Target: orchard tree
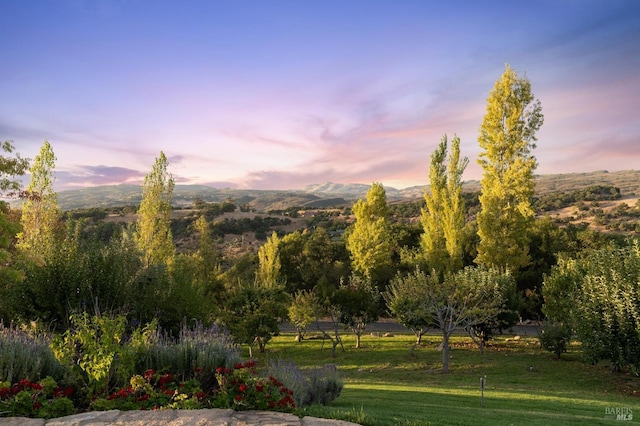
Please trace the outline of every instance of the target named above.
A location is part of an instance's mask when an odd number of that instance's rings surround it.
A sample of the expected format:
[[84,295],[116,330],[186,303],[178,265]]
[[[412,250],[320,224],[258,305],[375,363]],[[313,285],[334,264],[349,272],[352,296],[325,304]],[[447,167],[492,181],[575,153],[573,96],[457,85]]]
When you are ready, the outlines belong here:
[[313,291],[299,290],[294,296],[288,311],[289,319],[296,329],[297,335],[295,340],[299,342],[302,341],[307,327],[316,320],[316,313],[319,308],[319,301],[317,296]]
[[50,143],[45,140],[30,169],[31,178],[26,190],[27,198],[22,207],[22,216],[21,220],[22,230],[18,235],[18,248],[25,252],[28,256],[38,263],[43,263],[47,254],[51,253],[56,237],[56,232],[61,215],[57,200],[57,195],[53,187],[55,180],[54,170],[56,158]]
[[460,327],[468,328],[473,325],[487,321],[498,315],[503,304],[502,287],[502,274],[495,271],[472,267],[468,267],[455,273],[447,273],[443,278],[434,271],[429,275],[418,269],[413,273],[404,277],[400,276],[396,277],[394,285],[410,288],[420,288],[424,293],[424,297],[421,301],[423,305],[418,312],[428,313],[431,317],[431,322],[442,334],[443,373],[449,371],[449,340],[454,331]]
[[356,335],[356,349],[361,348],[361,337],[368,325],[378,320],[379,303],[380,295],[377,289],[365,278],[356,275],[352,275],[347,282],[343,282],[331,297],[332,303],[338,314],[338,320],[340,324],[349,329]]
[[134,241],[143,255],[144,264],[148,266],[157,263],[169,264],[174,255],[175,249],[170,225],[172,208],[171,203],[172,195],[175,183],[171,174],[167,171],[168,161],[165,154],[161,151],[152,168],[151,172],[145,176],[142,188],[142,198],[138,214],[134,236]]
[[283,286],[278,285],[272,286],[265,286],[257,280],[251,283],[241,282],[231,289],[230,289],[222,307],[221,318],[224,324],[229,330],[237,343],[249,345],[250,357],[252,357],[252,348],[254,343],[258,344],[259,351],[263,354],[266,345],[271,338],[279,332],[279,325],[288,315],[288,308],[290,304],[290,299]]
[[437,149],[432,153],[431,158],[429,175],[430,183],[430,193],[426,192],[424,196],[426,205],[422,210],[421,220],[424,231],[421,242],[422,249],[429,267],[440,272],[452,272],[462,267],[462,234],[465,222],[465,208],[462,196],[462,176],[468,163],[468,158],[460,159],[460,139],[456,136],[452,139],[451,150],[447,158],[448,146],[447,136],[444,135]]
[[628,366],[635,374],[640,374],[640,241],[634,240],[628,246],[620,248],[605,248],[590,253],[588,258],[560,262],[545,279],[543,286],[544,304],[543,311],[557,326],[569,323],[582,343],[583,355],[588,362],[595,363],[607,359],[611,364],[612,371],[619,371]]
[[373,183],[366,196],[366,200],[358,200],[352,209],[356,219],[347,235],[346,245],[351,257],[352,268],[359,275],[374,282],[384,273],[383,271],[391,266],[391,241],[388,222],[389,210],[386,200],[386,193],[381,183]]
[[416,346],[420,345],[422,336],[430,329],[434,327],[434,321],[432,313],[425,302],[428,296],[427,289],[423,283],[417,280],[395,278],[391,283],[383,295],[390,313],[404,326],[412,331],[416,337]]
[[525,77],[521,77],[508,65],[505,71],[497,81],[487,100],[487,110],[480,128],[479,145],[482,150],[477,161],[483,168],[480,199],[481,209],[477,217],[480,240],[476,262],[481,265],[516,270],[528,263],[528,231],[534,216],[532,205],[535,184],[534,171],[538,164],[531,151],[535,148],[536,133],[543,124],[543,116],[540,102],[534,99],[529,80]]

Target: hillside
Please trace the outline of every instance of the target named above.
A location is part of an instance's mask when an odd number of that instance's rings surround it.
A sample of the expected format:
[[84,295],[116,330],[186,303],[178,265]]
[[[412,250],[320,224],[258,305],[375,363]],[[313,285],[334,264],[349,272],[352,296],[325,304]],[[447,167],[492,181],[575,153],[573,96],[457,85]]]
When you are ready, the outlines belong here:
[[[284,210],[292,207],[315,208],[350,205],[357,199],[364,198],[370,186],[363,184],[343,184],[328,183],[308,186],[299,190],[256,190],[220,189],[202,185],[176,185],[173,196],[173,204],[177,207],[192,206],[196,197],[206,202],[220,202],[231,198],[239,205],[245,204],[257,211]],[[536,177],[536,191],[537,195],[559,192],[575,191],[594,185],[611,185],[619,188],[622,194],[626,196],[640,194],[640,171],[631,170],[616,172],[598,171],[587,173],[580,173],[541,175]],[[94,187],[58,192],[58,200],[62,210],[69,210],[96,207],[114,207],[139,204],[141,199],[141,187],[132,185],[115,185]],[[389,202],[422,198],[426,185],[400,189],[385,187]],[[466,181],[463,187],[466,192],[480,191],[480,181]]]

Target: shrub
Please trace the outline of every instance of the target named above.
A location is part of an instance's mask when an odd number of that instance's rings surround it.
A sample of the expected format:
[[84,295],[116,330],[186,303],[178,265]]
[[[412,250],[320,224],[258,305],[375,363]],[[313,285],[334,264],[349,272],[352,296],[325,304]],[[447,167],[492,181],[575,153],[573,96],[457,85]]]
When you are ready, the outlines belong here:
[[567,326],[563,324],[550,322],[544,322],[539,336],[540,343],[543,349],[555,354],[558,359],[560,359],[562,353],[567,352],[567,347],[570,342],[571,336],[571,329]]
[[38,382],[32,382],[28,379],[24,379],[13,385],[8,382],[0,382],[0,416],[16,417],[19,416],[26,417],[49,418],[66,416],[74,413],[75,409],[73,403],[68,397],[73,393],[73,388],[69,387],[63,389],[57,385],[56,381],[51,377],[47,377]]
[[343,382],[339,377],[335,366],[331,365],[303,372],[294,363],[281,360],[270,362],[268,369],[271,374],[280,378],[287,387],[293,390],[293,395],[297,406],[301,407],[310,405],[315,403],[325,405],[327,405],[339,397],[343,388]]
[[206,400],[207,394],[203,392],[197,379],[192,379],[185,381],[180,381],[177,376],[171,373],[160,373],[153,370],[146,370],[143,375],[134,375],[130,380],[129,385],[109,394],[106,398],[102,397],[95,399],[91,404],[91,408],[99,411],[116,409],[120,410],[161,409],[195,409],[208,407]]
[[203,389],[208,390],[217,386],[215,375],[216,370],[219,366],[230,367],[240,361],[237,347],[230,335],[225,329],[216,325],[205,328],[201,322],[191,328],[183,324],[178,337],[174,338],[160,330],[156,331],[149,344],[139,357],[135,372],[141,374],[149,369],[169,371],[184,380],[188,380],[196,377],[200,378]]
[[0,322],[0,381],[12,382],[23,379],[34,381],[50,376],[59,381],[64,378],[65,368],[57,361],[49,347],[49,337],[45,334],[41,333],[33,335],[28,333],[13,326],[5,327]]
[[293,397],[293,391],[272,375],[267,378],[258,377],[253,360],[242,363],[237,363],[233,369],[219,367],[216,372],[216,376],[220,389],[214,400],[214,407],[219,408],[230,408],[236,410],[267,410],[290,411],[296,407]]

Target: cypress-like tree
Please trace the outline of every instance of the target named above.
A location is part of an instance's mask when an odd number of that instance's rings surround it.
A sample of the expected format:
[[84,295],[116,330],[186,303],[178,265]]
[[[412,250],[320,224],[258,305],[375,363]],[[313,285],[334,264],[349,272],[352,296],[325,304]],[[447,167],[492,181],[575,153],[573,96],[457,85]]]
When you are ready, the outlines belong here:
[[142,198],[138,214],[134,236],[134,240],[137,246],[142,253],[145,265],[169,263],[174,256],[175,250],[170,224],[172,211],[171,204],[172,193],[175,185],[172,175],[167,171],[168,161],[165,154],[161,151],[152,168],[151,172],[145,176],[142,191]]
[[540,101],[534,100],[529,79],[520,76],[508,66],[505,71],[497,81],[487,100],[487,109],[480,129],[479,144],[482,150],[477,161],[483,168],[480,199],[481,209],[477,217],[479,242],[476,263],[492,267],[518,269],[528,263],[528,231],[534,216],[531,200],[535,189],[534,171],[537,166],[537,162],[531,151],[536,147],[536,133],[543,124],[543,116]]
[[55,177],[54,173],[56,157],[50,143],[45,140],[30,169],[31,179],[26,191],[28,196],[22,207],[22,215],[21,220],[22,230],[18,235],[18,248],[22,250],[31,258],[39,263],[44,262],[46,254],[51,252],[55,242],[56,230],[61,214],[57,201],[57,194],[53,188]]
[[386,193],[381,183],[373,183],[366,196],[366,200],[360,200],[352,207],[356,220],[347,237],[346,246],[350,253],[353,270],[359,275],[375,281],[375,271],[391,264],[391,246],[388,221],[389,209],[386,200]]
[[460,159],[460,139],[456,136],[452,139],[451,150],[447,158],[448,144],[447,135],[444,135],[438,147],[431,155],[429,178],[430,178],[430,193],[426,192],[424,196],[426,205],[422,210],[421,220],[424,230],[421,243],[429,268],[441,271],[454,271],[462,267],[462,247],[461,234],[463,230],[465,218],[464,203],[462,196],[462,176],[468,162],[467,158]]

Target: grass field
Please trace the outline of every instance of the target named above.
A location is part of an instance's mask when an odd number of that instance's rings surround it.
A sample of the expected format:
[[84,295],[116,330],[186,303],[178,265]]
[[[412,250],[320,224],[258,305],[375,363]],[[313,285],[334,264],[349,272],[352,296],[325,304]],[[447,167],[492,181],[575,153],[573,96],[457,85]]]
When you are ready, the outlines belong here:
[[[497,337],[482,355],[467,337],[453,337],[450,372],[443,375],[440,370],[442,354],[436,348],[440,341],[437,336],[425,336],[422,346],[411,351],[415,338],[409,334],[390,337],[363,336],[362,349],[354,349],[355,339],[346,333],[344,337],[345,352],[338,350],[336,358],[331,358],[330,344],[318,339],[311,339],[296,343],[291,334],[283,334],[269,342],[263,361],[281,359],[293,361],[304,369],[331,363],[336,365],[345,385],[342,395],[328,407],[316,406],[304,410],[302,414],[320,417],[342,419],[366,425],[527,425],[620,424],[614,413],[616,409],[635,417],[621,424],[637,423],[640,419],[640,378],[626,373],[610,373],[606,365],[590,365],[580,362],[580,345],[573,345],[561,361],[541,350],[536,338],[526,336],[517,341],[505,336]],[[481,401],[480,378],[486,375],[484,397]]]

